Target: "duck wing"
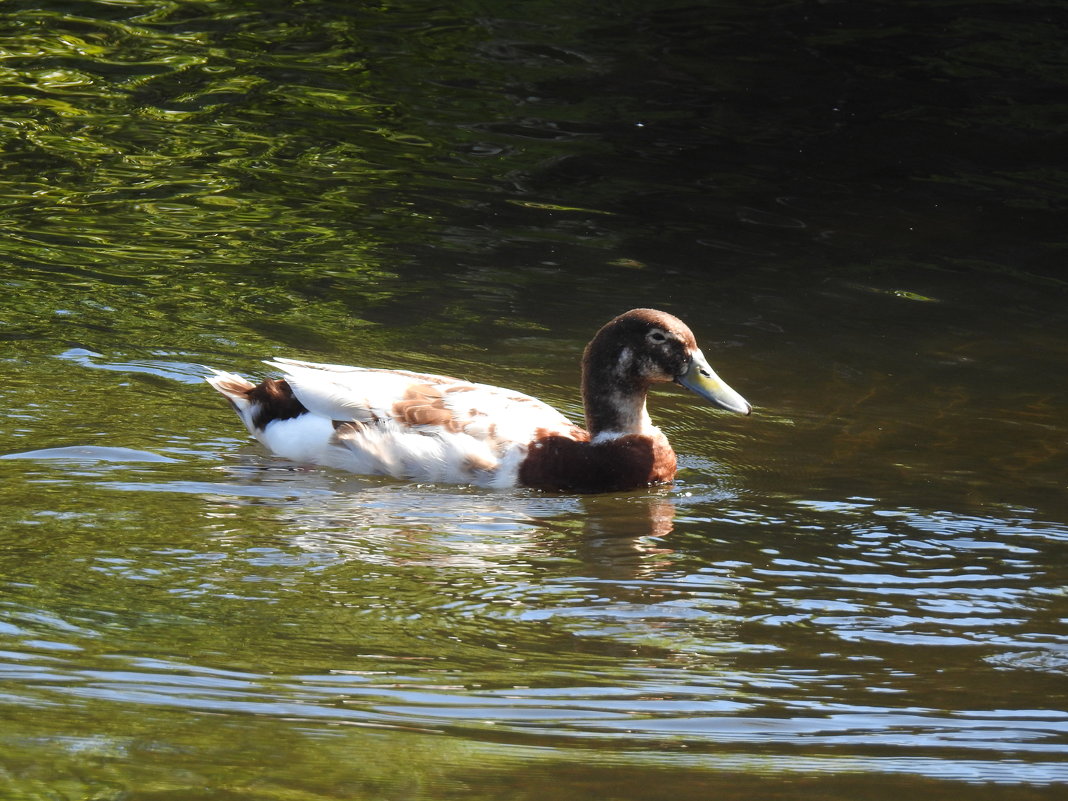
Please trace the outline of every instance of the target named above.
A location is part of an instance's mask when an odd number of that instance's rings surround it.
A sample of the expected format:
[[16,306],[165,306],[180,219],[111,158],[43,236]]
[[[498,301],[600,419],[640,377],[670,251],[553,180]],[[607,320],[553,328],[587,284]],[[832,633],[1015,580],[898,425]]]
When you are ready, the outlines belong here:
[[330,422],[333,432],[330,444],[346,451],[346,459],[338,460],[336,450],[329,460],[357,472],[380,473],[423,480],[446,481],[468,481],[491,486],[514,486],[519,465],[533,440],[552,435],[584,440],[587,434],[551,406],[523,393],[449,377],[412,372],[316,363],[279,358],[267,363],[282,371],[292,393],[313,417]]
[[444,376],[406,371],[324,364],[279,358],[266,362],[284,373],[284,378],[299,401],[312,413],[340,422],[350,421],[375,425],[390,423],[426,434],[447,433],[464,433],[475,438],[527,443],[541,431],[570,436],[577,427],[556,409],[531,396],[507,389]]

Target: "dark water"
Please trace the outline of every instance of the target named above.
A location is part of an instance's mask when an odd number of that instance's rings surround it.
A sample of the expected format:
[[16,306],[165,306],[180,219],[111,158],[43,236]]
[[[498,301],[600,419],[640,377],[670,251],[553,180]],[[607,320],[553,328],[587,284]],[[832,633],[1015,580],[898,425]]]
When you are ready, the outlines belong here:
[[[1068,782],[1068,503],[1066,165],[1067,6],[1064,2],[784,3],[400,3],[9,2],[0,8],[0,411],[0,716],[0,781],[5,797],[122,799],[761,798],[1055,798]],[[690,322],[716,369],[757,407],[752,419],[723,415],[669,389],[655,396],[651,413],[673,440],[683,466],[677,485],[621,495],[578,497],[412,485],[303,469],[266,457],[202,380],[207,365],[263,376],[269,355],[445,372],[533,393],[578,418],[577,353],[603,320],[639,304],[665,308]]]

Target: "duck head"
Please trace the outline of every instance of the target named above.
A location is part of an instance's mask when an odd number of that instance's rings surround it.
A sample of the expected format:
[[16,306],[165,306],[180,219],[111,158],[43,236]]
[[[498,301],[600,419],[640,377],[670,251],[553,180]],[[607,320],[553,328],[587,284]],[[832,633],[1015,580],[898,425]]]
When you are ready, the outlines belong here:
[[679,319],[667,313],[651,309],[634,309],[616,317],[600,329],[586,348],[583,358],[583,394],[588,427],[591,435],[642,433],[652,427],[644,405],[648,390],[653,383],[676,382],[723,409],[747,415],[751,413],[751,405],[719,377],[708,363],[689,328]]

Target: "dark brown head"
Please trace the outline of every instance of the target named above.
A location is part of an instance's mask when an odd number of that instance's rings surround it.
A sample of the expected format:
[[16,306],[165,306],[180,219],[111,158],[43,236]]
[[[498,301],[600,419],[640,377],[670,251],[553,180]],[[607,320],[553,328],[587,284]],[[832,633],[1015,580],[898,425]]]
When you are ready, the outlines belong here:
[[646,420],[645,397],[650,385],[659,382],[677,382],[722,408],[745,414],[751,411],[750,404],[718,378],[705,359],[691,331],[681,320],[667,313],[651,309],[634,309],[615,318],[600,329],[586,348],[583,359],[583,389],[588,425],[593,436],[603,432],[635,433]]

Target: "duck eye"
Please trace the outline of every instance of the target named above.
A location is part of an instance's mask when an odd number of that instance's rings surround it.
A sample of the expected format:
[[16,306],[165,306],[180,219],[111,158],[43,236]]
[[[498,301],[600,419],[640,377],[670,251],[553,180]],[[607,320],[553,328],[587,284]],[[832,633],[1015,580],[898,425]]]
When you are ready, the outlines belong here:
[[663,332],[659,331],[653,331],[648,335],[651,342],[657,343],[661,343],[666,341],[667,337]]

